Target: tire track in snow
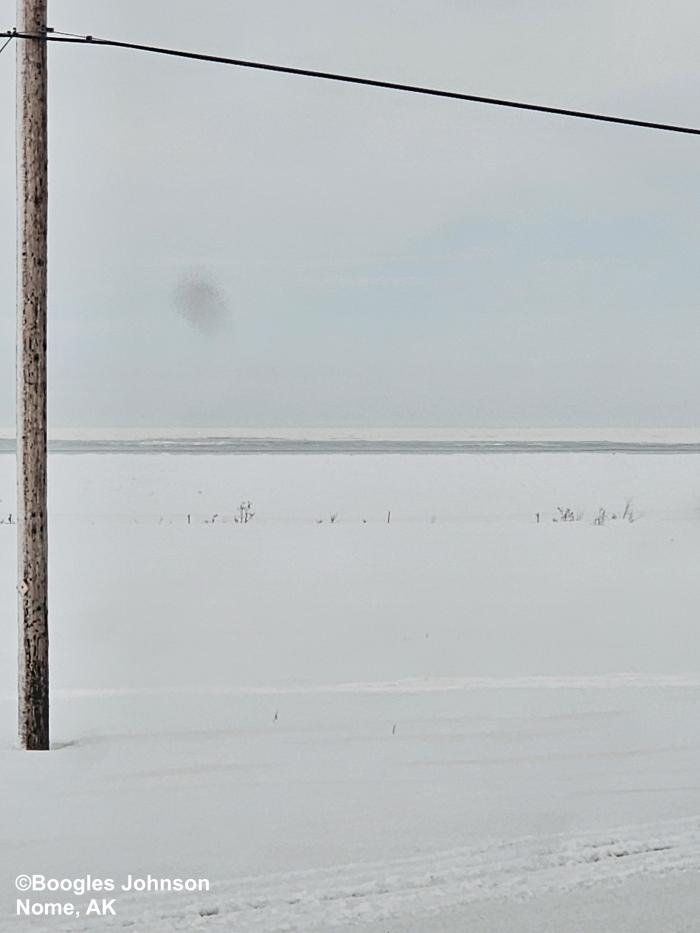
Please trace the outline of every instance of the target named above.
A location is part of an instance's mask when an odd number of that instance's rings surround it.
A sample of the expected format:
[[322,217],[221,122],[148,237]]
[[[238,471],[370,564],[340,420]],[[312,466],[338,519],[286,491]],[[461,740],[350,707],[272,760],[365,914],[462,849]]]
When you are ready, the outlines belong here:
[[[494,898],[517,898],[596,885],[614,885],[644,873],[665,874],[676,871],[700,870],[700,818],[583,833],[573,837],[561,835],[532,836],[510,841],[495,840],[476,845],[382,861],[371,861],[214,881],[210,892],[199,894],[143,894],[117,897],[118,918],[83,918],[68,925],[55,918],[32,920],[32,930],[77,933],[84,931],[125,929],[161,933],[182,930],[224,930],[234,933],[323,933],[343,925],[433,914],[461,904]],[[0,917],[0,930],[16,929],[17,917]]]

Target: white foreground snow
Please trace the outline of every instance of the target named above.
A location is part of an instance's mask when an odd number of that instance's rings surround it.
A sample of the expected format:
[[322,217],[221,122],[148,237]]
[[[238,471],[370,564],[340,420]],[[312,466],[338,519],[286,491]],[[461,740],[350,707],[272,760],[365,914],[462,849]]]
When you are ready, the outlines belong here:
[[[194,930],[398,933],[631,931],[673,933],[694,929],[700,901],[693,887],[700,864],[700,625],[700,470],[694,455],[556,455],[462,456],[53,456],[51,467],[53,754],[23,754],[15,749],[14,525],[0,524],[0,597],[6,622],[0,657],[4,694],[0,707],[0,929],[45,930]],[[15,918],[14,877],[22,871],[60,878],[145,876],[209,878],[209,893],[117,893],[116,918],[84,917],[88,896],[71,898],[83,912],[79,919]],[[13,510],[13,459],[0,457],[0,518]],[[637,521],[591,524],[599,506],[619,515],[631,498]],[[239,501],[252,498],[258,514],[247,527],[231,522]],[[558,505],[584,512],[580,523],[552,523]]]

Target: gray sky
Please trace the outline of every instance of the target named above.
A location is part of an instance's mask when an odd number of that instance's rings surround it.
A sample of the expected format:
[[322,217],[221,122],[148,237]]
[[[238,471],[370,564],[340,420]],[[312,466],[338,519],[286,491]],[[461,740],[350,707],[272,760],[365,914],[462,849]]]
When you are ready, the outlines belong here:
[[[239,425],[688,426],[700,422],[699,139],[173,60],[111,49],[51,46],[50,418],[56,426]],[[58,29],[363,75],[663,121],[698,124],[697,59],[700,7],[689,0],[610,0],[542,2],[443,0],[149,1],[52,0],[49,23]],[[14,419],[14,53],[10,47],[0,58],[0,269],[4,283],[0,335],[0,424]],[[0,0],[0,29],[15,25],[15,0]]]

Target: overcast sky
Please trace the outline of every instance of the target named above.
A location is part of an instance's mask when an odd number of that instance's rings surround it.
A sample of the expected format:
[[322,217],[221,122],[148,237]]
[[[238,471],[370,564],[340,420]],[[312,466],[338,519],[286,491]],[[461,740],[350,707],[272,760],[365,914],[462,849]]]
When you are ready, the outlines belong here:
[[[50,419],[55,426],[393,425],[526,426],[686,426],[700,423],[700,139],[605,125],[99,48],[50,47]],[[557,0],[480,0],[196,0],[52,0],[49,23],[57,29],[506,97],[661,121],[699,124],[697,64],[700,6],[690,0]],[[0,425],[14,420],[14,50],[0,55],[0,262],[1,276]],[[15,25],[15,0],[0,0],[0,29]]]

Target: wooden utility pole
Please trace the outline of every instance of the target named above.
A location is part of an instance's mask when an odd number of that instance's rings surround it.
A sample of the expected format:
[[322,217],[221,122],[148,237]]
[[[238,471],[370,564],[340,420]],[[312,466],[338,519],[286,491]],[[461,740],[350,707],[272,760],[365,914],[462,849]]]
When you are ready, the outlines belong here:
[[[17,253],[17,469],[18,491],[17,518],[19,620],[19,740],[22,747],[31,750],[49,750],[49,689],[47,559],[47,498],[46,361],[48,154],[47,137],[47,44],[42,39],[16,40],[17,72],[17,183],[18,210]],[[47,0],[17,0],[17,30],[22,33],[46,35]]]

